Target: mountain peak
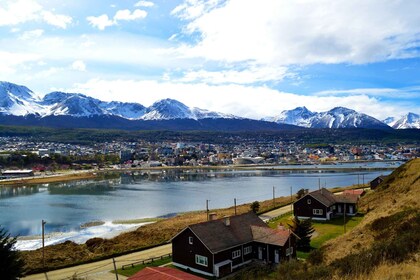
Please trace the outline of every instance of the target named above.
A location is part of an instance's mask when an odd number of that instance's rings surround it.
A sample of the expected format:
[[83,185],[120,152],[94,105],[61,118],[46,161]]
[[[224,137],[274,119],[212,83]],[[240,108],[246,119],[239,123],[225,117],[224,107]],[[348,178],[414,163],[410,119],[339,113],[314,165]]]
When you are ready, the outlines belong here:
[[400,119],[395,122],[392,126],[393,128],[398,129],[410,129],[414,128],[416,129],[420,129],[420,116],[417,114],[410,112],[409,113],[405,115]]

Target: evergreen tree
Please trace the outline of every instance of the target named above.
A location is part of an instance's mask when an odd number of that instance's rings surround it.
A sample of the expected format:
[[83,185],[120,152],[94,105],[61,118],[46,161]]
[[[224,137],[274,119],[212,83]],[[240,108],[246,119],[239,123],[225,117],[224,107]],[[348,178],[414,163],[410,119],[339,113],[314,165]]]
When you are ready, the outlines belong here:
[[23,276],[24,270],[24,262],[20,257],[20,253],[14,249],[16,243],[17,237],[10,237],[10,235],[4,228],[0,227],[0,278],[6,280],[13,280]]
[[296,242],[297,249],[299,249],[303,251],[309,251],[310,249],[310,243],[311,237],[314,231],[315,231],[312,226],[312,220],[310,219],[300,220],[296,217],[292,220],[292,224],[289,224],[290,229],[299,237]]
[[256,213],[259,211],[260,207],[260,203],[258,201],[254,201],[251,205],[250,207],[253,212]]

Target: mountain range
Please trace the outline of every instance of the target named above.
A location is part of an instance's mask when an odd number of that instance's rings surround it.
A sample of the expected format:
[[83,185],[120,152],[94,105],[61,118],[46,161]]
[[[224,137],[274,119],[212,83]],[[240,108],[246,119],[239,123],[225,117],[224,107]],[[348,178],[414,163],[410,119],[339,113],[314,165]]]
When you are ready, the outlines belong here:
[[400,120],[387,119],[388,124],[369,116],[343,107],[336,107],[329,111],[318,113],[309,111],[306,107],[299,107],[293,110],[282,111],[278,116],[265,118],[261,120],[248,119],[198,108],[191,108],[176,100],[170,99],[164,99],[156,102],[148,107],[135,103],[118,102],[114,101],[108,102],[78,93],[69,93],[56,91],[47,94],[42,97],[37,95],[27,87],[7,82],[0,82],[0,123],[14,125],[35,125],[55,127],[142,129],[205,130],[270,130],[293,129],[300,127],[311,128],[363,128],[390,129],[391,121],[394,128],[420,128],[418,115],[410,113]]

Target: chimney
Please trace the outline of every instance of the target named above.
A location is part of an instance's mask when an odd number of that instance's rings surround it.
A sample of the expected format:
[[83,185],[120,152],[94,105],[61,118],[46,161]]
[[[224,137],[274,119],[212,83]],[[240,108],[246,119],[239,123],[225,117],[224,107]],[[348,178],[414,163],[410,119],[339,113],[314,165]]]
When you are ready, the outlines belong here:
[[225,216],[224,221],[225,226],[230,226],[230,217],[226,217]]
[[214,213],[209,213],[209,220],[212,221],[217,219],[217,214],[213,212]]

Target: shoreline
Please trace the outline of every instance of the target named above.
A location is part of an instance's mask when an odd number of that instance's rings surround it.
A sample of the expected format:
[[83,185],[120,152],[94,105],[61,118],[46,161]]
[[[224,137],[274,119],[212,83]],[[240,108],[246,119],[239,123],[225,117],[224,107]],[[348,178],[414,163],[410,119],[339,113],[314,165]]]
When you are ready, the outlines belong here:
[[[253,170],[276,171],[281,171],[290,172],[290,171],[315,172],[343,170],[350,172],[353,171],[367,171],[392,170],[397,168],[396,166],[380,167],[368,167],[364,166],[354,167],[346,167],[342,165],[361,163],[359,164],[378,163],[376,162],[383,163],[402,162],[399,160],[391,160],[387,161],[358,161],[340,162],[342,161],[314,164],[299,163],[293,164],[285,164],[283,168],[281,164],[266,164],[236,165],[210,166],[173,166],[151,167],[134,167],[130,168],[106,169],[79,171],[74,171],[52,174],[54,175],[45,175],[30,177],[3,179],[0,180],[0,186],[17,186],[37,184],[54,183],[69,181],[88,179],[94,179],[98,177],[98,174],[103,174],[113,172],[149,171],[182,170]],[[337,165],[334,167],[323,167],[323,165]],[[291,168],[288,166],[298,166],[302,168]]]

